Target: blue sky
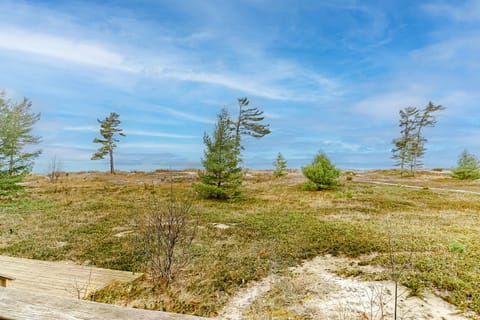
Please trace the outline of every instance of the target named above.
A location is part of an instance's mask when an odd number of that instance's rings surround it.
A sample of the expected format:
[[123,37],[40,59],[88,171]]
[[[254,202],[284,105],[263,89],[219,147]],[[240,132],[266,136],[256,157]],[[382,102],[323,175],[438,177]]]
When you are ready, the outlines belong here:
[[89,160],[97,147],[91,142],[98,134],[97,118],[102,119],[111,112],[119,112],[125,134],[116,150],[116,168],[122,170],[150,170],[158,168],[198,168],[203,154],[203,134],[212,132],[217,112],[224,106],[235,115],[238,97],[248,97],[253,105],[263,110],[273,133],[260,140],[245,138],[244,166],[251,168],[271,168],[278,151],[283,154],[290,167],[297,168],[309,163],[319,150],[324,150],[340,168],[392,168],[391,141],[399,135],[398,110],[408,106],[424,107],[430,100],[448,108],[438,115],[438,126],[426,130],[427,152],[424,161],[426,167],[453,167],[463,148],[480,155],[480,120],[478,103],[480,99],[480,1],[331,1],[255,0],[233,1],[213,0],[153,1],[16,1],[0,0],[0,87],[15,101],[27,96],[33,103],[33,109],[42,115],[34,130],[43,140],[40,147],[43,151],[35,166],[35,172],[47,172],[49,163],[56,155],[65,171],[108,170],[108,162]]

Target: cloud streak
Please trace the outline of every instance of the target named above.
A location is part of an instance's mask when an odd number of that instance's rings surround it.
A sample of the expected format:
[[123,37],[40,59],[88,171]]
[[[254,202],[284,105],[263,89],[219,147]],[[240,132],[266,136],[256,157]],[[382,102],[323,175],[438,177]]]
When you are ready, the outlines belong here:
[[26,29],[8,28],[0,28],[0,49],[22,52],[29,54],[37,55],[74,63],[78,64],[130,72],[138,72],[139,69],[126,62],[123,56],[96,43],[64,38],[48,34],[36,33]]

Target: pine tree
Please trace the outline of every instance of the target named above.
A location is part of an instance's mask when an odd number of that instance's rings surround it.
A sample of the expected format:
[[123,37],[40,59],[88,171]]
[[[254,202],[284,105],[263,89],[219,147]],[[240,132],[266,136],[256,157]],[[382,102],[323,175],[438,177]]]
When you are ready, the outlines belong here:
[[32,134],[33,127],[40,118],[40,114],[31,112],[32,103],[28,99],[24,98],[20,103],[14,103],[9,100],[4,98],[4,93],[0,91],[0,195],[5,195],[14,193],[23,188],[17,183],[22,181],[24,176],[32,170],[35,159],[41,154],[41,150],[25,151],[25,147],[40,143],[40,137]]
[[285,171],[287,162],[284,158],[282,154],[279,152],[277,156],[275,163],[274,161],[275,170],[272,174],[276,177],[282,177],[287,175],[287,172]]
[[421,159],[425,153],[425,144],[427,140],[423,135],[424,128],[429,127],[434,127],[437,121],[433,113],[445,109],[442,105],[434,105],[431,101],[429,104],[421,110],[412,107],[408,107],[400,111],[400,121],[399,125],[401,129],[401,137],[393,140],[394,147],[392,150],[394,159],[397,159],[396,166],[400,166],[402,174],[402,176],[406,167],[408,166],[410,172],[413,176],[415,174],[415,170],[423,165]]
[[470,179],[472,180],[480,178],[480,163],[478,159],[472,154],[471,154],[465,149],[460,156],[457,163],[457,167],[452,170],[452,177],[459,179],[465,180]]
[[217,117],[217,122],[212,138],[207,134],[204,135],[204,143],[206,148],[202,162],[204,170],[199,173],[200,183],[195,185],[195,189],[203,198],[227,199],[238,195],[238,189],[241,184],[241,168],[238,166],[240,161],[238,156],[236,139],[229,127],[230,121],[228,112],[223,108]]
[[117,134],[121,136],[125,136],[123,129],[119,128],[121,122],[117,113],[112,112],[109,116],[102,120],[97,119],[100,125],[100,133],[103,139],[96,138],[92,141],[95,143],[100,143],[101,146],[96,153],[94,153],[91,159],[93,160],[104,159],[105,155],[109,155],[110,169],[110,173],[115,174],[114,165],[113,150],[117,147],[116,142],[120,141],[114,136]]
[[417,114],[416,119],[416,132],[413,140],[411,154],[412,158],[411,165],[411,171],[413,175],[416,168],[423,166],[423,164],[421,161],[426,149],[424,145],[427,140],[422,134],[424,128],[429,127],[434,127],[437,122],[436,118],[433,114],[438,111],[444,110],[446,108],[440,105],[435,105],[430,101],[427,106],[425,106],[421,113]]
[[393,158],[397,160],[395,164],[396,166],[400,166],[402,176],[404,173],[406,166],[410,166],[412,158],[412,147],[414,132],[415,132],[416,120],[420,111],[416,108],[412,107],[407,107],[399,112],[400,117],[400,121],[399,126],[401,129],[401,137],[393,140],[394,147],[392,150],[393,154]]
[[22,175],[30,172],[33,166],[33,160],[40,155],[41,150],[26,152],[25,147],[29,145],[37,144],[41,141],[40,137],[32,135],[33,126],[40,118],[40,114],[31,112],[32,103],[28,99],[24,98],[21,103],[13,103],[8,100],[4,100],[3,93],[0,96],[0,157],[1,171],[10,176]]
[[241,144],[241,136],[244,135],[251,136],[258,139],[263,137],[271,132],[268,124],[260,124],[264,119],[263,112],[256,107],[252,108],[246,108],[251,102],[246,97],[238,98],[239,113],[236,121],[230,121],[231,130],[234,130],[235,136],[236,147],[238,150],[239,155],[242,148]]
[[311,189],[316,190],[329,189],[338,185],[338,181],[341,171],[334,166],[329,159],[325,153],[319,152],[315,157],[312,163],[302,168],[302,172],[309,181],[306,185],[306,189],[309,190]]

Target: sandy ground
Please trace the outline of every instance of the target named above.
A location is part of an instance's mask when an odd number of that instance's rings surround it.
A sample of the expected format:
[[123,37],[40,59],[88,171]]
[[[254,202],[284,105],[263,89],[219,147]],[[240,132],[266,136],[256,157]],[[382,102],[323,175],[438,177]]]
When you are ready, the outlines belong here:
[[[219,319],[330,319],[335,320],[364,319],[394,319],[394,283],[386,281],[362,281],[352,278],[341,278],[332,271],[349,265],[353,260],[328,256],[323,256],[306,262],[302,265],[291,269],[291,274],[282,276],[270,276],[238,293],[220,313]],[[438,297],[427,292],[422,299],[415,297],[408,297],[408,289],[400,286],[398,290],[398,300],[397,319],[410,320],[438,319],[447,320],[468,319],[462,312]],[[297,295],[294,304],[281,305],[269,304],[268,301],[275,300],[275,297],[269,297],[269,291],[289,287],[286,282],[297,282],[297,290],[287,295]],[[284,308],[288,310],[282,313],[277,311],[278,317],[264,312],[266,306],[278,310]]]

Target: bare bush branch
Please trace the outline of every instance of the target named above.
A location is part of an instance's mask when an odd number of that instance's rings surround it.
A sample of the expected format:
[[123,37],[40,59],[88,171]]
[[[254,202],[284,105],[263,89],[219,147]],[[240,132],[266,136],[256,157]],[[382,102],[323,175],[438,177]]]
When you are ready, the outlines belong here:
[[147,215],[144,221],[140,223],[139,242],[143,255],[143,260],[144,266],[151,280],[157,283],[164,283],[167,287],[173,279],[175,274],[186,260],[187,249],[190,247],[196,232],[197,222],[191,219],[192,203],[191,199],[183,198],[176,198],[171,190],[167,200],[154,200],[151,211]]

